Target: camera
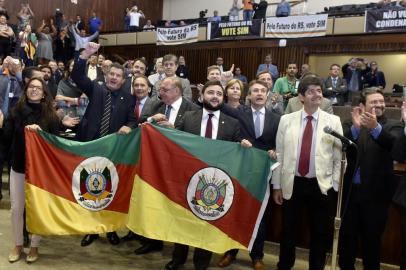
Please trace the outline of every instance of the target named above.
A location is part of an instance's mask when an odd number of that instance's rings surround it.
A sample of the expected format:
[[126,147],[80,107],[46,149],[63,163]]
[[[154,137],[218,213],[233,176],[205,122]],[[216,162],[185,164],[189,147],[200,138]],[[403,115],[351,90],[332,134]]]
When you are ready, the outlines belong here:
[[199,18],[204,18],[206,15],[208,11],[207,9],[200,11],[199,14]]

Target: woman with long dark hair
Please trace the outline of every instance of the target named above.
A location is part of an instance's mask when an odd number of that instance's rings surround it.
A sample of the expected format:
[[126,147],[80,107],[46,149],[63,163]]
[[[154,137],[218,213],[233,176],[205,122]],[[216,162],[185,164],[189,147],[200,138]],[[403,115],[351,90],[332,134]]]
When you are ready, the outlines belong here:
[[[1,142],[5,146],[11,148],[10,194],[12,227],[14,242],[14,247],[9,255],[9,262],[15,262],[19,260],[23,251],[23,217],[25,202],[25,193],[24,189],[25,179],[25,145],[24,128],[35,130],[43,130],[50,133],[57,134],[61,127],[61,122],[55,111],[52,98],[48,91],[46,83],[42,79],[36,78],[32,78],[26,85],[23,94],[13,109],[10,116],[5,121],[3,115],[0,111],[0,134]],[[38,248],[41,238],[37,235],[32,235],[30,250],[26,258],[27,263],[35,262],[38,258]],[[64,122],[69,125],[74,122]]]

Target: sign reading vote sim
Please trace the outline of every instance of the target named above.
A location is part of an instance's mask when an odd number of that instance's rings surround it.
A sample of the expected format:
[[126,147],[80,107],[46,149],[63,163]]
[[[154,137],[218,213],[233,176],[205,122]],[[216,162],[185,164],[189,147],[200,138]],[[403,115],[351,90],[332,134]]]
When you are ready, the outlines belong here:
[[262,20],[254,20],[250,21],[242,21],[220,22],[209,22],[207,30],[207,40],[216,39],[239,39],[256,38],[260,37],[261,28],[261,24]]

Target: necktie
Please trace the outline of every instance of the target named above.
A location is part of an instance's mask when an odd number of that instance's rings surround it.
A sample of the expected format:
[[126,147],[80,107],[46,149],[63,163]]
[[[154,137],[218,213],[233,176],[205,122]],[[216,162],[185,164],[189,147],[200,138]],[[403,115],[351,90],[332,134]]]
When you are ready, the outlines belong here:
[[165,116],[168,121],[169,121],[170,117],[170,115],[172,107],[171,105],[167,105],[166,107]]
[[214,115],[215,114],[209,113],[208,116],[206,128],[205,135],[206,138],[208,138],[212,139],[212,128],[213,128],[212,124],[212,120],[211,120]]
[[134,115],[136,119],[138,119],[140,115],[140,101],[138,100],[137,99],[136,104],[134,111]]
[[305,176],[309,171],[310,156],[312,141],[313,132],[312,121],[313,117],[311,116],[307,116],[307,122],[303,133],[299,163],[298,171],[301,176]]
[[255,111],[255,115],[256,115],[254,122],[255,135],[257,139],[258,138],[262,135],[261,132],[261,128],[260,115],[260,111]]
[[105,102],[103,114],[101,120],[100,133],[100,137],[106,136],[108,134],[110,126],[111,105],[111,93],[108,89],[108,91]]
[[333,78],[333,87],[336,88],[337,78]]

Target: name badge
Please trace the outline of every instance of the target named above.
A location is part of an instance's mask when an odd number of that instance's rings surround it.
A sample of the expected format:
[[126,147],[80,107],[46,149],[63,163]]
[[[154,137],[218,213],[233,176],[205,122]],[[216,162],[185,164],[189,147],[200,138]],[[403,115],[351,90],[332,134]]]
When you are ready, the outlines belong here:
[[12,92],[9,93],[9,98],[13,98],[14,97],[14,93]]

